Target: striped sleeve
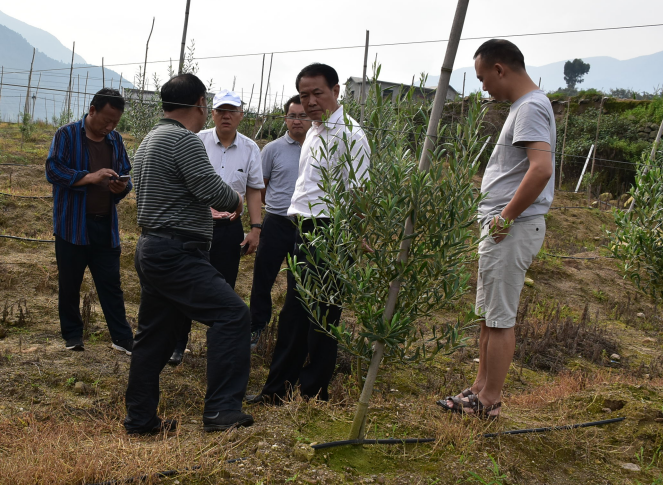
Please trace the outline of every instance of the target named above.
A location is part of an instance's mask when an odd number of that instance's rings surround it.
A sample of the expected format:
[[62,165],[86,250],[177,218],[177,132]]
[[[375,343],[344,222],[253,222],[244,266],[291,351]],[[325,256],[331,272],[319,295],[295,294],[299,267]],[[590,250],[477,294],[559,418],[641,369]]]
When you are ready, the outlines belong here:
[[69,132],[70,124],[59,129],[53,138],[46,163],[46,177],[49,183],[76,190],[85,190],[85,187],[73,187],[73,185],[85,176],[88,172],[84,170],[76,170],[72,165],[71,161],[72,153],[71,154],[72,146],[71,133]]
[[181,137],[175,145],[173,154],[179,171],[182,175],[185,184],[187,188],[199,202],[203,203],[219,211],[233,212],[239,204],[239,196],[230,186],[226,184],[214,170],[210,162],[203,143],[197,136],[185,136]]

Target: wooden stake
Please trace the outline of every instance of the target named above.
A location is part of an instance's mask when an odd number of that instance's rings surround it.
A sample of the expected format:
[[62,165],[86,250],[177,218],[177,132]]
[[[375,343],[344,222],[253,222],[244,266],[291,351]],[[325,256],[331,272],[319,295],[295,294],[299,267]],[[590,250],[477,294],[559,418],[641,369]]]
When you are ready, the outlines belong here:
[[254,130],[253,137],[254,139],[257,133],[258,121],[258,119],[261,105],[262,95],[263,80],[264,72],[265,54],[263,54],[261,73],[261,79],[259,95],[259,102],[258,107],[256,112],[256,116],[254,126]]
[[267,110],[267,103],[269,90],[270,86],[271,74],[273,59],[273,52],[270,56],[270,63],[267,82],[265,94],[265,101],[263,107],[263,117]]
[[69,86],[67,96],[67,105],[66,103],[67,111],[67,122],[71,121],[70,117],[71,99],[71,92],[73,89],[73,68],[75,48],[75,41],[72,48],[72,56],[71,60],[70,71]]
[[250,110],[250,106],[252,101],[253,93],[255,84],[256,83],[252,84],[252,88],[251,92],[250,99],[248,106],[248,108],[246,109]]
[[182,74],[183,67],[184,61],[184,54],[186,41],[186,37],[188,22],[190,6],[190,0],[187,0],[185,14],[185,19],[184,23],[182,40],[181,47],[179,63],[178,74]]
[[234,93],[236,81],[236,76],[233,77],[233,82],[231,91],[233,91]]
[[[152,34],[155,20],[154,16],[149,36],[146,43],[146,47],[144,63],[143,70],[143,76],[142,91],[144,92],[145,88],[146,74],[146,65],[147,61],[148,53],[149,42]],[[187,19],[188,17],[188,3],[187,5]],[[142,100],[143,93],[141,93],[141,98]]]
[[0,69],[1,69],[0,78],[0,112],[1,110],[1,104],[2,94],[2,90],[4,75],[4,66],[1,66]]
[[105,74],[104,63],[104,59],[102,56],[102,88],[105,88]]
[[[419,165],[419,171],[426,171],[430,168],[431,157],[437,137],[439,124],[446,99],[450,79],[468,6],[470,0],[458,0],[457,6],[436,92],[429,120],[426,139],[423,148]],[[385,342],[375,341],[373,350],[373,354],[363,389],[360,397],[350,433],[350,439],[363,439],[365,435],[365,424],[369,401],[373,390],[378,369],[384,353],[385,347]],[[392,320],[396,306],[401,285],[401,279],[397,278],[391,281],[383,315],[383,321],[387,322]],[[404,265],[407,261],[412,240],[411,236],[414,231],[414,226],[411,216],[406,222],[404,230],[405,236],[401,243],[397,261],[398,265]]]
[[86,76],[84,92],[84,100],[83,107],[84,111],[89,108],[86,105],[86,101],[87,91],[88,81],[89,71],[86,71]]
[[561,154],[559,174],[559,182],[558,189],[561,190],[562,180],[563,169],[563,165],[565,154],[565,146],[567,131],[569,114],[570,112],[570,107],[571,99],[569,96],[567,103],[567,110],[565,119],[565,123],[563,141],[562,154]]
[[[76,118],[80,118],[80,74],[77,74],[77,94],[76,98],[77,108],[77,114]],[[111,82],[111,86],[112,88],[112,84]]]
[[24,110],[24,114],[30,114],[30,103],[29,105],[30,97],[31,80],[33,69],[33,67],[36,50],[37,49],[33,48],[33,54],[32,58],[30,71],[29,76],[26,96]]
[[364,125],[365,104],[366,100],[366,84],[367,80],[366,78],[367,64],[367,60],[369,44],[369,30],[366,30],[365,47],[363,67],[362,84],[360,94],[361,111],[360,112],[360,127]]
[[538,88],[540,89],[541,85],[541,78],[540,76],[538,84]]
[[41,73],[40,73],[38,81],[38,83],[35,94],[33,98],[32,109],[32,116],[34,120],[35,112],[35,105],[38,94],[38,92],[40,85],[41,77]]
[[461,107],[461,116],[460,114],[461,120],[464,114],[464,100],[465,96],[464,95],[465,91],[466,73],[465,71],[464,73],[463,80],[462,93],[461,98],[462,96]]

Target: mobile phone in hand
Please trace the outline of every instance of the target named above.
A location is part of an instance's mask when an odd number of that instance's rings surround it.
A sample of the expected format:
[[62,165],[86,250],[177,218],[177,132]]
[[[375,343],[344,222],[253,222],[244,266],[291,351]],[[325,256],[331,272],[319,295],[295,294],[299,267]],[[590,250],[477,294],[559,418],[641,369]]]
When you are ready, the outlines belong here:
[[111,181],[115,181],[128,182],[130,179],[130,175],[123,175],[118,177],[114,176],[111,176],[110,179]]
[[249,243],[245,243],[247,244],[242,245],[240,250],[240,254],[241,256],[246,255],[249,248]]

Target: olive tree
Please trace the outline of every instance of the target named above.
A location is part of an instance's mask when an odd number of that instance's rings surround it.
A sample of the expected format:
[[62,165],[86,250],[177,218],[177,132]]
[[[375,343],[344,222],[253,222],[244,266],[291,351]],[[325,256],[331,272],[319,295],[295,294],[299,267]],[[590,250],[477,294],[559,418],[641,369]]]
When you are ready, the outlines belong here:
[[[428,171],[419,171],[418,166],[428,123],[427,101],[416,101],[414,87],[408,90],[395,102],[385,101],[375,81],[367,99],[365,131],[371,150],[368,180],[358,180],[351,158],[352,144],[346,137],[324,148],[319,155],[324,201],[329,209],[320,217],[329,217],[329,224],[318,224],[315,231],[302,235],[306,243],[302,248],[306,259],[323,263],[305,270],[302,261],[289,260],[301,299],[319,328],[336,339],[341,347],[370,364],[359,403],[349,439],[363,439],[368,403],[381,360],[414,361],[433,358],[438,353],[451,353],[463,345],[465,328],[476,318],[472,312],[462,315],[456,321],[440,323],[431,318],[434,311],[452,305],[468,288],[469,276],[468,265],[475,257],[479,238],[473,230],[480,195],[472,180],[477,170],[476,160],[481,148],[480,128],[483,115],[478,99],[472,102],[466,119],[453,129],[448,126],[439,128]],[[343,308],[343,318],[338,325],[329,324],[320,304],[334,304]],[[387,300],[395,301],[394,311],[384,312]],[[409,244],[409,257],[402,258],[402,246]],[[399,292],[397,300],[388,296],[395,290]],[[338,159],[336,164],[325,163],[333,157]],[[342,148],[340,157],[334,153]]]

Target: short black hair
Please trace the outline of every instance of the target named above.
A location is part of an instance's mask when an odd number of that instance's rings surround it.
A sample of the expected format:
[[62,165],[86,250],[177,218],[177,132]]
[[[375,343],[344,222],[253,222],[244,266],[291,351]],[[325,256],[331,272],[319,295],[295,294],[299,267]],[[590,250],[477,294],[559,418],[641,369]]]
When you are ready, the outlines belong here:
[[206,96],[207,90],[203,82],[196,76],[190,73],[186,73],[175,76],[163,85],[161,89],[162,107],[164,112],[169,112],[184,108],[189,108],[197,105],[200,98]]
[[101,111],[108,103],[113,108],[123,112],[125,108],[125,101],[118,90],[107,88],[103,88],[95,94],[90,103],[90,106],[94,106],[96,111]]
[[303,68],[296,77],[296,88],[299,93],[299,84],[302,77],[311,77],[322,76],[326,79],[327,84],[330,89],[339,83],[339,78],[335,69],[329,65],[318,63],[313,63]]
[[473,60],[480,56],[482,61],[491,65],[498,63],[504,64],[515,70],[525,70],[525,65],[524,56],[518,47],[510,41],[502,39],[492,39],[483,43],[477,50],[474,55]]
[[284,106],[284,114],[287,115],[291,104],[297,104],[301,105],[301,100],[299,95],[295,95],[290,98],[287,101]]

